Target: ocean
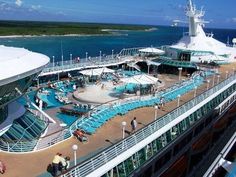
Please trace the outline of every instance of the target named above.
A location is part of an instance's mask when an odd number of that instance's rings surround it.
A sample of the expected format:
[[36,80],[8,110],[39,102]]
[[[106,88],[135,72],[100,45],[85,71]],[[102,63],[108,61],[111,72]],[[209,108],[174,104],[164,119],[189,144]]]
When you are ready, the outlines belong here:
[[[147,47],[154,46],[156,47],[164,45],[169,45],[177,42],[188,29],[184,27],[180,27],[158,26],[157,30],[151,31],[120,31],[118,35],[95,36],[56,36],[32,37],[10,38],[0,38],[0,44],[2,45],[18,47],[22,47],[33,51],[42,53],[50,57],[55,56],[55,61],[61,61],[61,56],[63,53],[64,60],[69,60],[71,53],[73,58],[78,57],[85,58],[87,52],[90,57],[99,56],[101,50],[102,55],[110,55],[114,49],[114,54],[120,52],[123,48],[142,47]],[[226,43],[228,38],[231,44],[232,38],[236,38],[236,30],[228,29],[205,29],[205,32],[209,33],[213,33],[215,38],[225,43]]]

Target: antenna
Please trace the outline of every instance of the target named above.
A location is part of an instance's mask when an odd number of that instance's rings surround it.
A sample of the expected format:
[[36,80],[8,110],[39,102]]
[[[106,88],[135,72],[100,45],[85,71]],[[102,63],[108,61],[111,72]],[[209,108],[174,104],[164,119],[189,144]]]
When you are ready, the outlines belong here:
[[62,67],[64,65],[63,62],[64,62],[63,53],[62,40],[61,41],[61,55]]
[[189,0],[188,4],[189,2],[189,7],[192,12],[193,8],[193,5],[192,0]]
[[61,41],[61,54],[63,57],[63,51],[62,40]]

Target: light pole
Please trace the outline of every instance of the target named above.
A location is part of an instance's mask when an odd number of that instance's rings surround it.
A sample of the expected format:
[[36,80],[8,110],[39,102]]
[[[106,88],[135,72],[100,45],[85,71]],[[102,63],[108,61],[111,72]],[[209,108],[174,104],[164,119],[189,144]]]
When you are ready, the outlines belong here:
[[88,52],[86,52],[86,61],[87,63],[88,56]]
[[70,65],[72,65],[72,54],[70,54]]
[[228,71],[226,71],[226,74],[225,79],[229,78],[228,77]]
[[37,78],[37,88],[39,88],[39,78]]
[[219,84],[220,79],[220,75],[217,75],[218,80],[217,78],[217,84]]
[[52,56],[53,62],[53,70],[54,72],[55,62],[55,58],[56,57]]
[[150,74],[150,64],[146,65],[148,66],[148,74]]
[[194,92],[194,99],[196,97],[197,91],[197,86],[195,86],[194,89],[195,89]]
[[207,89],[208,91],[209,87],[210,80],[207,80]]
[[112,48],[112,59],[114,58],[114,54],[113,56],[114,50]]
[[179,82],[181,80],[182,74],[182,69],[184,69],[180,67],[179,69],[178,67],[179,73]]
[[157,105],[154,106],[155,112],[155,113],[154,117],[155,115],[154,119],[156,120],[157,119],[157,115],[158,107]]
[[212,87],[214,86],[215,82],[215,73],[213,76]]
[[63,63],[64,59],[63,55],[61,57],[62,65],[63,67]]
[[72,147],[72,149],[74,153],[74,166],[76,166],[77,162],[77,154],[76,153],[78,149],[78,145],[74,144]]
[[102,59],[101,55],[102,53],[102,52],[101,50],[100,53],[100,63]]
[[180,99],[181,95],[178,95],[177,98],[178,98],[177,103],[177,107],[179,107],[180,103]]
[[127,124],[124,120],[121,124],[122,124],[122,139],[126,138],[125,137],[125,128]]

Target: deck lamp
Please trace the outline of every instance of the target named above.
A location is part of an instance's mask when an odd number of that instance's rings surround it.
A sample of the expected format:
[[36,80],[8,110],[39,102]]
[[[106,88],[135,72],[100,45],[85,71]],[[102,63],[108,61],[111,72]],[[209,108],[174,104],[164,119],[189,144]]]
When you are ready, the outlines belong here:
[[219,84],[220,76],[221,75],[217,75],[218,81],[217,79],[217,84]]
[[195,86],[194,89],[195,89],[194,92],[194,99],[196,97],[197,91],[197,86]]
[[182,72],[183,68],[179,67],[181,68],[178,68],[179,72],[179,81],[180,81],[182,76]]
[[124,140],[125,136],[125,128],[127,124],[124,120],[121,124],[122,124],[122,137]]
[[208,78],[207,83],[207,91],[209,89],[209,85],[210,81]]
[[214,86],[215,82],[215,77],[216,73],[215,75],[214,73],[212,83],[212,88]]
[[178,95],[177,98],[178,98],[177,103],[177,107],[179,107],[180,103],[180,99],[181,95]]
[[74,144],[72,147],[72,149],[74,152],[74,164],[76,167],[77,161],[77,154],[76,153],[78,149],[78,145]]
[[155,113],[154,117],[155,115],[154,119],[156,120],[157,118],[157,114],[158,106],[156,105],[154,106],[155,112]]
[[225,79],[229,78],[228,77],[228,71],[226,71],[226,74]]

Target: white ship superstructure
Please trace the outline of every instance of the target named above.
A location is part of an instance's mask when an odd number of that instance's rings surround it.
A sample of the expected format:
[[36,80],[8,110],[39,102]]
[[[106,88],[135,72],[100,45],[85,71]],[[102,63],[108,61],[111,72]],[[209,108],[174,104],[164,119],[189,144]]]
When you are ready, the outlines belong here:
[[[0,128],[5,127],[11,123],[14,119],[19,117],[23,115],[25,111],[24,110],[23,106],[20,106],[14,101],[25,93],[32,83],[33,79],[35,79],[42,70],[49,62],[49,58],[46,56],[38,53],[32,52],[23,48],[8,47],[1,45],[0,48],[0,122],[1,126]],[[15,115],[13,116],[14,113],[20,113]],[[9,121],[11,116],[12,121]],[[0,130],[1,135],[2,130]]]
[[203,10],[197,10],[193,4],[191,0],[189,1],[186,12],[186,16],[188,17],[189,28],[189,32],[185,33],[183,37],[175,44],[168,47],[166,51],[168,56],[174,59],[195,62],[199,63],[206,62],[231,62],[235,61],[236,57],[236,47],[230,47],[223,43],[213,38],[213,33],[207,34],[204,32],[203,27],[206,22],[202,18],[205,13]]

